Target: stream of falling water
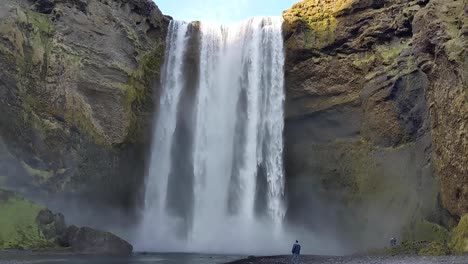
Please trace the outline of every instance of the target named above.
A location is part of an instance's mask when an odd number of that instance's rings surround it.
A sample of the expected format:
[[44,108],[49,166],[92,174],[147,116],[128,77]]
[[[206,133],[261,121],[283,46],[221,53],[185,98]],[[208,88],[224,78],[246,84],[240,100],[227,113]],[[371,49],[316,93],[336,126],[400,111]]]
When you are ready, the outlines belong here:
[[161,72],[162,88],[158,114],[154,128],[150,166],[146,181],[145,206],[139,241],[137,247],[142,250],[157,251],[187,251],[236,253],[261,251],[260,244],[271,252],[274,241],[281,239],[283,221],[285,214],[284,198],[283,149],[284,55],[281,18],[259,17],[234,25],[229,26],[171,21],[166,46],[165,62]]

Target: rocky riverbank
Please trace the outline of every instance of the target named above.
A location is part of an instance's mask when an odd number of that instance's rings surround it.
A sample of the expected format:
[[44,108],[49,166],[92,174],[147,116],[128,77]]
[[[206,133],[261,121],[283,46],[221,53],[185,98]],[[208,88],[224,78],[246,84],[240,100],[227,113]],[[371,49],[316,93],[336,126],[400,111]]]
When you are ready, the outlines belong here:
[[29,201],[10,191],[5,191],[0,189],[0,250],[5,249],[39,250],[67,252],[73,253],[88,254],[130,255],[133,249],[132,245],[112,233],[102,231],[87,227],[66,226],[64,215],[59,213],[55,214],[43,206]]
[[[392,257],[382,256],[342,257],[314,256],[302,256],[300,263],[303,264],[404,264],[436,264],[441,263],[460,264],[464,264],[468,263],[468,257],[464,256],[429,257],[411,256],[402,256]],[[270,257],[266,257],[250,258],[232,262],[229,264],[291,264],[290,256],[272,256]]]

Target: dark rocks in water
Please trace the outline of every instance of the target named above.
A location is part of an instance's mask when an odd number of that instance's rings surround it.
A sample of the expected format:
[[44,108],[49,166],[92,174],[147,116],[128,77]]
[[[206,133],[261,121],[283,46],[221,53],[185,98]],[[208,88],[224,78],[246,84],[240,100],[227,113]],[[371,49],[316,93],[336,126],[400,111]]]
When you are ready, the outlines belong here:
[[66,229],[66,231],[61,238],[61,243],[70,247],[72,251],[79,253],[90,254],[100,254],[123,255],[127,255],[131,254],[133,250],[133,246],[126,241],[111,233],[97,230],[89,227],[83,227],[79,228],[73,225]]
[[60,213],[54,214],[51,210],[45,209],[39,212],[36,218],[36,222],[45,239],[48,240],[54,241],[58,246],[70,248],[73,252],[85,254],[127,255],[132,254],[133,246],[126,241],[111,233],[94,229],[89,227],[79,227],[72,225],[68,227],[66,225],[64,216]]

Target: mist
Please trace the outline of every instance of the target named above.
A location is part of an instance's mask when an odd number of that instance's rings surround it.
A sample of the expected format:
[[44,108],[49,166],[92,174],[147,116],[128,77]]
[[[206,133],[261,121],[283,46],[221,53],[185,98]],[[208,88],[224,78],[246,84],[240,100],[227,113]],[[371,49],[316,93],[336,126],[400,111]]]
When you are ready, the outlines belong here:
[[236,25],[226,26],[204,23],[171,22],[167,40],[166,60],[162,72],[162,93],[158,115],[154,130],[150,167],[146,180],[145,205],[137,249],[152,251],[175,251],[233,253],[264,252],[281,252],[290,241],[283,234],[282,226],[285,214],[284,193],[285,182],[282,159],[283,104],[284,98],[284,52],[281,29],[282,18],[253,18]]

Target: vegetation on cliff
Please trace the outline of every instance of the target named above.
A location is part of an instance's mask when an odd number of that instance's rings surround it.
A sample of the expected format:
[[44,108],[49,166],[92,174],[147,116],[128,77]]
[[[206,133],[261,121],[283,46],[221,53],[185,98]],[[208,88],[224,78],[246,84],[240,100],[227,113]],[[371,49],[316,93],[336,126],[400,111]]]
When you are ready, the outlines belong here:
[[[468,178],[464,147],[468,133],[465,119],[466,94],[461,87],[466,87],[464,73],[467,66],[462,58],[466,52],[466,3],[460,0],[449,2],[435,0],[427,1],[326,1],[304,0],[283,13],[286,51],[286,165],[292,219],[306,218],[309,223],[321,222],[316,228],[337,228],[341,240],[359,241],[361,249],[386,244],[382,237],[397,237],[408,242],[396,249],[421,254],[446,254],[449,250],[447,241],[430,237],[422,238],[420,233],[446,237],[446,231],[440,231],[431,221],[448,228],[467,210],[463,186]],[[318,202],[309,204],[307,209],[325,215],[338,215],[341,220],[322,223],[320,217],[315,217],[295,209],[296,199],[320,201],[327,201],[327,207]],[[450,104],[443,95],[449,94],[453,100]],[[450,215],[443,208],[449,209]]]
[[461,219],[459,223],[453,230],[453,234],[450,243],[450,247],[453,253],[458,254],[464,254],[468,253],[468,213],[461,218]]
[[37,217],[40,211],[45,208],[22,198],[11,192],[0,190],[0,249],[33,249],[53,246],[53,241],[47,240],[40,229],[37,221]]
[[43,206],[27,200],[13,192],[0,189],[0,250],[11,249],[46,250],[60,251],[67,250],[78,253],[95,254],[110,254],[127,255],[131,253],[134,248],[129,243],[113,234],[86,227],[79,228],[75,226],[66,226],[63,214],[54,214]]
[[163,61],[165,39],[168,22],[153,2],[144,0],[124,1],[55,1],[51,0],[31,1],[26,0],[14,1],[7,0],[1,3],[0,24],[0,64],[4,66],[0,75],[1,99],[0,136],[5,144],[4,152],[8,153],[9,161],[2,161],[8,168],[2,176],[6,185],[55,193],[60,192],[87,193],[83,196],[101,203],[130,209],[135,207],[145,168],[144,162],[150,136],[154,96],[158,96],[159,69]]

